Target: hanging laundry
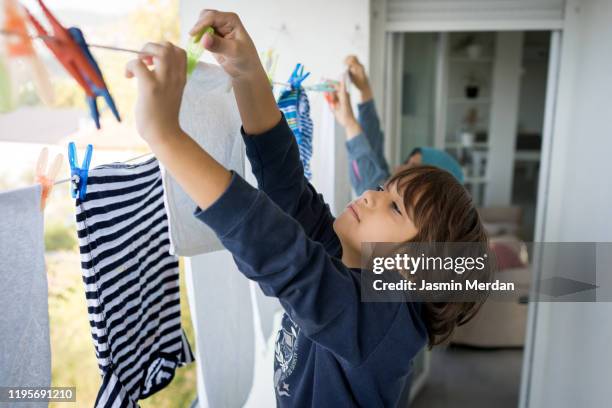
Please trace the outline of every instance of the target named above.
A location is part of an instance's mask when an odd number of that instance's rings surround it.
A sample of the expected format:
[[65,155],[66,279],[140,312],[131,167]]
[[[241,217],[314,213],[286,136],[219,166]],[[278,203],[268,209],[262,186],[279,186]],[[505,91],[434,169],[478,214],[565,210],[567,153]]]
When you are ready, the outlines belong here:
[[[24,386],[49,387],[51,383],[51,368],[48,308],[48,290],[44,259],[43,214],[40,209],[41,187],[35,186],[0,193],[0,282],[0,309],[2,313],[0,320],[0,387],[13,387]],[[47,403],[39,402],[27,406],[46,407]]]
[[286,120],[294,134],[298,145],[300,157],[304,170],[305,177],[310,180],[312,176],[310,166],[310,162],[312,155],[312,143],[313,123],[310,114],[310,104],[306,92],[302,87],[284,91],[281,95],[278,101],[278,106],[285,116]]
[[4,22],[3,29],[12,35],[8,36],[6,42],[6,52],[11,61],[22,62],[19,69],[27,68],[36,88],[37,93],[42,102],[47,105],[51,105],[54,100],[54,91],[47,71],[42,62],[37,56],[28,32],[25,18],[26,18],[24,11],[17,0],[4,0]]
[[[192,319],[195,331],[198,368],[198,392],[199,406],[207,407],[242,407],[246,402],[254,380],[255,348],[253,310],[249,285],[249,281],[239,272],[229,251],[223,250],[187,258],[185,264],[186,278]],[[270,365],[266,374],[270,375],[272,365]]]
[[76,216],[83,274],[89,317],[96,354],[103,381],[96,402],[95,407],[137,406],[137,401],[151,395],[167,385],[172,380],[176,368],[194,360],[191,349],[181,328],[180,311],[178,258],[169,254],[168,223],[164,207],[161,174],[158,163],[155,158],[143,163],[132,165],[118,163],[101,166],[89,171],[87,193],[84,200],[76,199]]
[[[244,146],[240,132],[241,121],[233,92],[228,90],[231,85],[230,79],[219,66],[203,63],[199,63],[188,80],[184,91],[179,118],[181,128],[218,161],[225,166],[244,176]],[[172,253],[183,256],[192,256],[218,250],[223,248],[213,232],[204,223],[194,222],[193,213],[198,206],[165,170],[163,174],[165,202],[168,214]]]

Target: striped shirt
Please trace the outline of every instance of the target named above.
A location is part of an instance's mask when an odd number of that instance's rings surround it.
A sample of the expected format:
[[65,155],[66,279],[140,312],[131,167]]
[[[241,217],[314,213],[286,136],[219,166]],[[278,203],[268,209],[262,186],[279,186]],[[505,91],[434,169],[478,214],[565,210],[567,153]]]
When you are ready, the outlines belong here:
[[169,241],[167,217],[164,207],[161,172],[156,158],[143,163],[132,165],[116,163],[102,166],[89,170],[86,199],[76,201],[76,216],[81,257],[81,264],[90,324],[97,358],[103,381],[96,402],[96,407],[136,407],[138,400],[149,396],[167,385],[172,379],[176,368],[193,361],[193,355],[181,327],[180,312],[178,257],[169,254]]
[[285,118],[296,139],[303,168],[305,177],[310,180],[313,176],[310,167],[310,162],[312,155],[313,122],[310,116],[310,107],[307,95],[302,87],[298,90],[294,89],[283,92],[278,101],[278,106],[285,116]]

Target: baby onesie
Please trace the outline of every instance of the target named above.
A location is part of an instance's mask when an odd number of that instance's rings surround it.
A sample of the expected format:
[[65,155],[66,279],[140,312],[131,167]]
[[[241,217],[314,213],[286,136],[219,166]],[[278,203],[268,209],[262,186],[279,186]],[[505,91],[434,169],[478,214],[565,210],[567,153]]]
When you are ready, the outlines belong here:
[[[179,117],[181,128],[221,164],[244,176],[244,146],[240,132],[241,121],[229,78],[222,68],[213,64],[199,63],[187,82],[183,95]],[[163,171],[164,194],[169,223],[171,252],[181,256],[192,256],[222,249],[222,246],[210,228],[202,223],[194,222],[193,214],[198,205],[187,194],[168,172]]]
[[307,95],[303,88],[288,90],[282,93],[278,101],[278,107],[283,113],[297,141],[300,157],[304,170],[305,177],[310,180],[312,176],[310,166],[310,162],[312,155],[312,149],[313,123],[310,114],[310,107]]
[[180,309],[178,258],[168,253],[170,245],[167,218],[163,200],[162,178],[157,159],[152,159],[143,163],[131,165],[116,163],[97,167],[89,171],[86,198],[76,201],[76,216],[81,257],[81,264],[91,330],[97,358],[103,381],[96,402],[96,407],[137,406],[137,401],[147,397],[164,387],[172,380],[176,368],[194,360],[191,349],[181,328]]

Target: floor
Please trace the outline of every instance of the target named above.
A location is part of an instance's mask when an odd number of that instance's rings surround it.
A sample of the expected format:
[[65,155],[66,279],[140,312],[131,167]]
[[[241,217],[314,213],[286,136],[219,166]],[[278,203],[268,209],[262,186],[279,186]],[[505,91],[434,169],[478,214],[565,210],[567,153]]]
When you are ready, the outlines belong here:
[[460,408],[464,407],[475,408],[516,408],[518,404],[523,351],[519,349],[505,350],[482,350],[459,347],[450,347],[445,349],[433,350],[431,357],[431,368],[428,381],[417,396],[410,408]]

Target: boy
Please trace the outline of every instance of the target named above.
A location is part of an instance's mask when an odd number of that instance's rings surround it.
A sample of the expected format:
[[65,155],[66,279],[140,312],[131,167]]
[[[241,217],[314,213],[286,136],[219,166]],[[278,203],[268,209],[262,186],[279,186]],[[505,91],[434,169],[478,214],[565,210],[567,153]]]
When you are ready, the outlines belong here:
[[[478,216],[465,191],[449,174],[431,167],[422,167],[405,171],[380,191],[369,191],[352,203],[335,221],[320,195],[305,180],[294,136],[277,107],[256,49],[236,14],[205,10],[190,33],[212,26],[217,34],[204,36],[202,40],[231,78],[243,125],[243,134],[249,159],[261,190],[254,189],[240,177],[221,166],[179,128],[178,117],[186,70],[185,52],[171,44],[146,44],[142,53],[152,56],[154,69],[150,70],[139,60],[130,61],[126,76],[138,78],[139,95],[136,108],[137,128],[157,157],[199,206],[195,216],[210,226],[233,256],[240,271],[248,278],[257,281],[266,295],[278,297],[286,312],[277,338],[274,380],[278,406],[346,407],[351,406],[383,407],[395,405],[410,369],[411,359],[425,343],[436,344],[449,336],[456,324],[470,318],[479,305],[473,304],[364,303],[360,301],[360,262],[362,242],[449,241],[486,241]],[[430,199],[440,199],[433,209]],[[436,194],[420,200],[430,191]],[[417,195],[406,198],[404,192]],[[450,228],[444,222],[455,222]]]

